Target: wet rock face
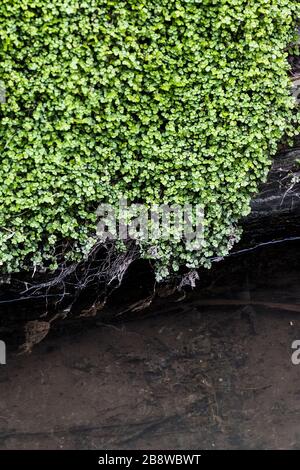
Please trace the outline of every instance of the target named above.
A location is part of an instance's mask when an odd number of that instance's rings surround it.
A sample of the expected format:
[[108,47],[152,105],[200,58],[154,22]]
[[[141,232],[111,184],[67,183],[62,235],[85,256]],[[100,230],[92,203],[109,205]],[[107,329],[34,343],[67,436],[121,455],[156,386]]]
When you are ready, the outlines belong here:
[[243,221],[244,233],[244,238],[241,244],[251,244],[251,241],[258,243],[284,238],[295,237],[299,234],[300,220],[300,140],[298,139],[295,144],[295,148],[283,151],[275,158],[266,183],[261,186],[259,194],[252,200],[252,211],[248,217]]
[[288,212],[298,212],[300,208],[300,147],[282,153],[275,158],[272,168],[269,174],[267,183],[262,186],[259,194],[254,199],[252,203],[252,211],[248,218],[249,220],[266,216],[272,216],[275,212],[277,216],[283,216]]

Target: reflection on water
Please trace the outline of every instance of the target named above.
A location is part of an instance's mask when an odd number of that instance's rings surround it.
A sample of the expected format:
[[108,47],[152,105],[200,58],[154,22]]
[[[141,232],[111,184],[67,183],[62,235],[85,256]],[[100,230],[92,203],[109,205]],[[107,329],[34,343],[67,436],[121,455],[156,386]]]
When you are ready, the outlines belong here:
[[292,341],[300,339],[299,290],[300,258],[300,244],[295,241],[282,245],[272,245],[238,256],[230,257],[224,262],[215,265],[212,272],[202,278],[198,288],[188,293],[183,301],[177,296],[156,299],[151,307],[143,313],[136,313],[111,325],[97,324],[90,330],[50,337],[34,349],[30,356],[8,357],[8,365],[0,367],[0,448],[141,448],[148,449],[255,448],[300,448],[300,366],[291,365]]

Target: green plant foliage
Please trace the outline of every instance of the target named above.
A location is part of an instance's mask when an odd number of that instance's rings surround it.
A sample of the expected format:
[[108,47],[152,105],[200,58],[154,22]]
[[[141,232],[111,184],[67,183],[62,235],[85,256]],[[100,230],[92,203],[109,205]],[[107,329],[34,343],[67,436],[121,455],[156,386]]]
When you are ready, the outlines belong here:
[[59,260],[84,257],[95,242],[96,208],[101,201],[115,202],[121,194],[130,200],[151,204],[155,202],[204,204],[205,210],[205,242],[201,252],[188,252],[180,242],[158,242],[156,254],[162,277],[170,265],[208,266],[210,257],[225,255],[239,235],[238,220],[249,211],[249,202],[259,183],[265,179],[278,142],[284,134],[292,135],[295,128],[295,104],[291,95],[286,48],[292,40],[299,11],[299,0],[0,0],[0,79],[6,86],[6,103],[0,104],[0,262],[4,271],[48,266],[59,256]]

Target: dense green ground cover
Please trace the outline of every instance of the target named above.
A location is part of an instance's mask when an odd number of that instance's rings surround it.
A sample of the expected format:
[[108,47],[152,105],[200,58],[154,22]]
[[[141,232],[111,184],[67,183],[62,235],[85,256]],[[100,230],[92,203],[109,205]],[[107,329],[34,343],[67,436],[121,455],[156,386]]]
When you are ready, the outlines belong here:
[[293,38],[295,19],[299,14],[299,2],[293,0],[2,0],[0,8],[0,78],[6,89],[6,103],[0,104],[0,262],[4,272],[52,264],[64,244],[63,258],[85,256],[95,242],[96,208],[101,201],[116,202],[120,195],[150,205],[156,202],[204,204],[205,212],[205,243],[201,251],[189,253],[181,242],[159,241],[157,249],[161,273],[171,263],[175,269],[180,264],[191,266],[208,265],[212,256],[226,254],[239,233],[238,220],[249,211],[249,202],[259,183],[266,177],[271,159],[283,134],[292,135],[295,102],[291,96],[286,48]]

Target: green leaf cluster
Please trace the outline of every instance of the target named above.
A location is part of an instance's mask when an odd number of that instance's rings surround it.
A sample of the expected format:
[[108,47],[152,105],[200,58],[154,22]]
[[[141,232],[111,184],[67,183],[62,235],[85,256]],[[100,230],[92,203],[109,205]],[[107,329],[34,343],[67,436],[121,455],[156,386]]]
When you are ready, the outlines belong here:
[[[266,176],[279,140],[285,135],[293,136],[300,117],[296,113],[288,75],[287,46],[292,42],[299,10],[299,0],[1,0],[0,9],[0,80],[6,87],[6,101],[0,105],[0,263],[4,272],[43,266],[55,267],[55,262],[85,256],[95,241],[96,208],[100,202],[117,202],[120,195],[133,202],[152,203],[204,204],[205,210],[205,242],[200,252],[188,252],[182,243],[157,242],[156,255],[161,275],[165,275],[169,267],[209,265],[210,257],[225,255],[239,236],[238,222],[249,210],[250,199]],[[142,245],[144,256],[148,256],[150,246]]]

